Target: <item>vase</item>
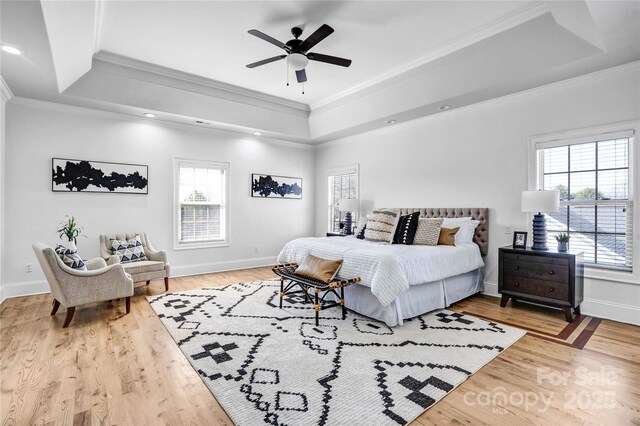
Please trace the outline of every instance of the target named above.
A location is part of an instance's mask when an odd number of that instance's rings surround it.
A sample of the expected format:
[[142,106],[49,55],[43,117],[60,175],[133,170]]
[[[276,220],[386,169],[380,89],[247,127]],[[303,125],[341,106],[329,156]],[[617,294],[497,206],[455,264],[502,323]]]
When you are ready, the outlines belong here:
[[557,248],[558,252],[567,252],[568,250],[568,242],[558,242],[558,246]]

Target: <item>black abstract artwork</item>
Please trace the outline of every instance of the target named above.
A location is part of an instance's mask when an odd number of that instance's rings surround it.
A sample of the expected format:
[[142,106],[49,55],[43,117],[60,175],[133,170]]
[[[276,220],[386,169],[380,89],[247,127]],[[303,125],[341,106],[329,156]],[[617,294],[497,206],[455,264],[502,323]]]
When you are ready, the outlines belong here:
[[252,174],[252,197],[272,198],[302,199],[302,179],[300,178],[267,175],[261,174]]
[[144,165],[126,164],[52,158],[52,191],[57,192],[92,192],[148,194],[148,167]]

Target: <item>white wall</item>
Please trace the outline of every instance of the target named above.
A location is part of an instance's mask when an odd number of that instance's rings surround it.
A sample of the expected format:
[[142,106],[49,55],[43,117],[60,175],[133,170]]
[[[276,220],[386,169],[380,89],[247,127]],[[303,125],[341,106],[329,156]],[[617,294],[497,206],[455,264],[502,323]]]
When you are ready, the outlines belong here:
[[[527,231],[530,225],[527,215],[520,212],[520,191],[527,189],[527,146],[529,136],[638,119],[640,115],[640,66],[636,63],[599,73],[563,82],[403,124],[380,131],[349,137],[321,145],[316,154],[316,235],[322,235],[327,227],[326,201],[327,169],[356,162],[360,165],[360,198],[364,214],[374,207],[490,207],[489,242],[490,253],[486,258],[485,291],[496,294],[498,274],[497,257],[498,247],[511,244],[512,234],[505,234],[505,227]],[[640,285],[587,279],[583,309],[586,313],[640,323]],[[640,251],[640,218],[636,218],[635,246]],[[636,183],[636,203],[640,202],[639,190]],[[635,271],[640,270],[640,264],[634,264]]]
[[0,77],[0,303],[5,300],[4,287],[5,282],[3,277],[4,273],[3,267],[5,250],[4,241],[4,215],[5,202],[4,204],[5,194],[4,188],[5,178],[5,142],[5,117],[6,103],[12,96],[12,94],[2,77]]
[[[58,239],[54,229],[66,215],[74,215],[85,229],[87,237],[78,239],[79,254],[86,258],[99,256],[98,234],[105,233],[147,231],[155,247],[168,250],[174,276],[271,264],[284,243],[291,239],[312,234],[314,221],[313,150],[306,146],[264,142],[255,137],[195,128],[155,125],[158,122],[130,119],[118,115],[18,98],[14,98],[7,108],[6,173],[6,240],[12,248],[6,255],[4,264],[7,296],[31,293],[48,289],[31,248],[32,243],[38,241],[53,245]],[[229,227],[230,247],[172,251],[173,157],[230,162]],[[149,168],[149,195],[96,193],[52,193],[51,188],[51,157],[146,164]],[[303,200],[250,198],[251,172],[303,177]],[[25,263],[33,263],[35,272],[25,273]]]

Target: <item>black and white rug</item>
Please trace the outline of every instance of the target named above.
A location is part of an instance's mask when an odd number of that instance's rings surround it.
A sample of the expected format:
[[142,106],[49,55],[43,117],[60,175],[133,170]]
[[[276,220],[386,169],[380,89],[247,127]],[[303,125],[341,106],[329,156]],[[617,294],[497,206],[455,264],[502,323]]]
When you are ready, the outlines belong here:
[[320,326],[315,325],[313,308],[296,295],[286,296],[282,310],[278,308],[279,281],[257,281],[221,287],[167,294],[149,298],[150,303],[187,358],[233,421],[239,425],[396,425],[410,422],[525,334],[522,330],[446,310],[437,311],[406,321],[403,326],[390,328],[386,324],[349,312],[343,321],[338,307],[321,312]]

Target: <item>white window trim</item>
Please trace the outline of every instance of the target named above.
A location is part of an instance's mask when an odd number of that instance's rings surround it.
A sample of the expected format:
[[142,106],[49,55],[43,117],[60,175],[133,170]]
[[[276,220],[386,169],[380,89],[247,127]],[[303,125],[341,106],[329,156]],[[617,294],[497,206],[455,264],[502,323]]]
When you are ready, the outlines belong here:
[[[354,165],[349,165],[327,169],[324,180],[326,184],[329,177],[333,175],[350,174],[357,174],[357,185],[356,187],[357,199],[360,200],[360,185],[359,164],[352,164]],[[336,206],[334,205],[327,204],[327,214],[325,227],[328,232],[334,232],[330,226],[333,222],[330,210],[330,208]],[[353,224],[353,228],[357,227],[357,220],[359,220],[360,216],[360,205],[356,214],[356,223]],[[325,192],[325,196],[328,196],[329,187],[326,187]]]
[[[537,150],[555,146],[584,143],[603,138],[630,137],[629,154],[629,196],[633,204],[633,232],[632,241],[633,245],[632,272],[607,269],[601,266],[585,264],[585,278],[627,283],[640,285],[640,172],[637,165],[640,158],[638,143],[638,139],[640,131],[640,119],[604,125],[528,137],[528,148],[527,152],[528,166],[528,190],[538,190],[538,178],[542,164],[538,160]],[[529,214],[529,225],[531,225],[532,214]]]
[[[225,247],[229,246],[230,221],[229,196],[229,177],[230,163],[174,157],[174,168],[173,215],[173,250],[184,250],[208,248]],[[179,189],[179,165],[187,163],[198,167],[211,168],[215,168],[223,170],[225,174],[224,179],[224,191],[223,202],[225,218],[225,238],[222,240],[197,242],[179,242],[180,222],[180,202],[178,201]]]

